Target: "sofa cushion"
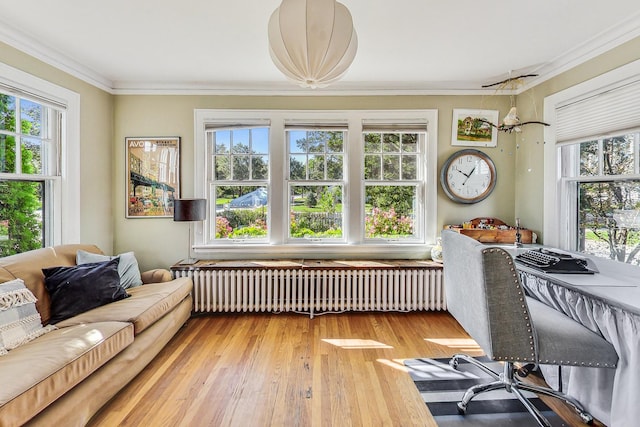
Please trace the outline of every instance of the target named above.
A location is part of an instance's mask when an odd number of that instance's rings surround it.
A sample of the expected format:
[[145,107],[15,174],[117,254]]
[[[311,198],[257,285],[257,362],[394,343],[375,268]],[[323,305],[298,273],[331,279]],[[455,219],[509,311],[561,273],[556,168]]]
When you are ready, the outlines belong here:
[[73,325],[109,320],[114,320],[133,323],[136,336],[175,307],[190,294],[193,284],[190,278],[183,277],[167,282],[147,284],[127,290],[131,297],[124,300],[118,301],[86,312],[63,321],[55,325],[61,328]]
[[127,298],[128,294],[120,284],[120,278],[118,270],[119,257],[110,261],[86,264],[70,267],[57,267],[42,269],[45,276],[45,284],[51,298],[51,315],[50,322],[54,324],[68,318],[105,304]]
[[142,282],[146,284],[153,283],[164,282],[171,281],[173,277],[170,271],[166,269],[162,268],[155,268],[157,269],[148,270],[141,273]]
[[101,253],[101,251],[96,245],[78,244],[70,244],[51,247],[43,248],[5,257],[0,259],[0,277],[8,279],[20,278],[24,280],[26,287],[37,297],[36,307],[41,316],[43,324],[48,324],[50,316],[50,300],[49,295],[44,284],[44,274],[40,269],[57,266],[71,266],[75,265],[76,252],[81,249],[90,252]]
[[31,291],[27,289],[22,279],[14,279],[14,280],[0,284],[0,355],[4,355],[11,350],[34,339],[55,328],[54,326],[50,325],[43,327],[41,322],[41,318],[35,307],[36,298]]
[[79,325],[62,329],[57,329],[11,351],[3,357],[0,366],[0,376],[2,383],[0,390],[0,420],[7,425],[21,425],[76,385],[133,342],[133,325],[121,322],[104,322],[100,323]]
[[115,258],[119,258],[118,271],[120,278],[120,283],[125,289],[142,285],[142,281],[138,263],[136,258],[134,252],[128,252],[113,256],[92,253],[83,250],[79,250],[76,257],[76,261],[78,265],[90,263],[103,262],[109,261]]

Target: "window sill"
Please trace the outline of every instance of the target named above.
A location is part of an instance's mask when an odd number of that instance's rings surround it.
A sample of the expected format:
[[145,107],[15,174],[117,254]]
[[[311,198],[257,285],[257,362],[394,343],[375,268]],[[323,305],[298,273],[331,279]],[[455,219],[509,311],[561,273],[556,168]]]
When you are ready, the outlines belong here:
[[302,245],[234,244],[214,246],[194,246],[194,257],[201,259],[257,259],[284,258],[331,259],[338,259],[342,258],[359,259],[373,258],[380,259],[423,259],[429,257],[431,245],[414,243],[402,244],[373,243],[357,245],[342,244]]

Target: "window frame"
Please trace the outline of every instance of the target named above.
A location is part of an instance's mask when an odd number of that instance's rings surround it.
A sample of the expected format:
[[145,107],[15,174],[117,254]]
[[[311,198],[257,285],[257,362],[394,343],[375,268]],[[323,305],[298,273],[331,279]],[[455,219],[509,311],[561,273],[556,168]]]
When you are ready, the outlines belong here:
[[[212,168],[208,171],[207,178],[208,196],[206,200],[217,199],[217,192],[219,187],[249,186],[265,187],[267,191],[267,196],[270,192],[270,187],[269,174],[263,178],[254,178],[252,173],[253,169],[252,162],[253,154],[234,153],[233,148],[234,144],[233,139],[233,132],[237,130],[247,130],[249,134],[248,148],[250,151],[253,146],[253,139],[252,130],[266,128],[269,133],[269,128],[267,124],[257,125],[252,124],[247,126],[216,126],[205,131],[206,145],[211,148],[207,151],[207,155],[212,156],[205,159],[205,165],[213,159]],[[216,174],[218,157],[223,156],[217,150],[217,144],[215,132],[219,131],[226,132],[230,132],[230,148],[228,153],[224,154],[228,158],[230,173],[228,179],[218,180]],[[269,235],[270,225],[267,217],[267,235],[264,237],[238,238],[230,239],[216,237],[217,227],[217,222],[213,221],[208,221],[207,234],[203,235],[203,242],[205,245],[207,241],[217,242],[240,243],[268,243],[270,237]],[[235,158],[240,158],[245,156],[249,157],[249,179],[237,179],[233,174],[233,166]],[[209,204],[209,208],[207,217],[211,218],[215,216],[215,207],[212,211]],[[206,136],[210,133],[213,133],[211,140]],[[254,153],[259,156],[263,156],[264,153]],[[217,246],[221,243],[209,243]],[[271,169],[270,164],[270,160],[268,160],[269,170]],[[270,152],[265,154],[270,157]]]
[[[621,129],[613,134],[595,135],[575,141],[569,141],[565,143],[558,143],[556,138],[557,118],[557,108],[579,99],[584,99],[615,85],[619,86],[628,81],[637,80],[640,75],[640,59],[621,67],[546,97],[544,101],[544,121],[550,124],[544,131],[544,160],[543,235],[545,245],[553,246],[568,250],[575,250],[577,242],[577,221],[575,217],[577,198],[577,185],[574,180],[565,178],[573,172],[565,169],[573,167],[578,163],[573,159],[563,158],[562,151],[563,146],[591,140],[596,140],[616,134],[631,133],[631,129]],[[584,176],[582,180],[590,180],[593,178]],[[607,179],[616,178],[607,175]]]
[[[426,132],[413,129],[403,129],[401,125],[396,129],[375,129],[364,130],[361,137],[365,146],[365,133],[380,133],[383,139],[385,134],[399,134],[400,147],[398,156],[400,176],[396,179],[384,179],[384,158],[385,152],[382,146],[380,152],[373,153],[362,150],[363,154],[362,161],[363,167],[366,156],[375,154],[381,156],[381,176],[376,179],[366,178],[363,173],[362,186],[362,194],[366,194],[366,188],[378,186],[410,187],[415,188],[414,218],[426,218],[424,198],[426,182],[428,182],[424,174],[427,168],[425,167],[428,136]],[[412,237],[400,237],[396,238],[384,237],[366,237],[366,226],[363,220],[362,234],[365,242],[376,243],[414,243],[421,244],[425,238],[423,224],[414,220],[413,227],[414,231]],[[412,179],[402,177],[402,161],[404,156],[416,156],[417,166],[416,177]],[[418,139],[416,152],[408,152],[403,155],[402,146],[402,138],[403,134],[417,134]],[[364,213],[366,200],[361,198],[362,209]]]
[[[349,139],[349,130],[344,126],[339,126],[332,128],[325,126],[295,126],[285,124],[284,132],[285,136],[284,144],[287,158],[285,162],[286,174],[287,207],[286,211],[289,216],[292,209],[290,197],[293,187],[308,187],[340,185],[343,202],[346,198],[346,190],[347,186],[346,177],[348,173],[348,164],[349,158],[347,153],[345,147]],[[343,132],[342,151],[338,153],[342,156],[342,177],[333,179],[327,177],[326,169],[328,152],[324,146],[322,152],[292,152],[289,132],[302,131],[335,131],[337,130]],[[306,160],[308,165],[309,158],[318,155],[322,155],[324,167],[322,179],[316,179],[310,176],[310,171],[305,167],[305,178],[291,178],[291,166],[290,157],[293,155],[305,155]],[[341,238],[329,238],[319,237],[315,238],[301,237],[295,237],[291,235],[291,221],[287,221],[285,241],[286,245],[299,244],[343,244],[346,242],[345,223],[345,211],[343,210],[341,214],[342,229]]]
[[[201,258],[274,257],[281,258],[311,257],[316,258],[356,257],[401,258],[422,258],[428,255],[430,246],[435,242],[437,231],[437,110],[252,110],[194,109],[194,196],[208,198],[206,160],[208,155],[205,136],[206,128],[222,123],[269,123],[270,131],[269,205],[272,209],[269,227],[269,242],[247,244],[247,242],[227,242],[215,245],[206,245],[202,231],[209,226],[208,222],[196,223],[193,229],[194,252]],[[385,240],[364,242],[364,224],[358,226],[364,216],[364,206],[361,202],[364,193],[363,166],[359,160],[363,154],[363,123],[367,120],[404,123],[426,123],[423,171],[424,188],[421,196],[424,224],[420,224],[423,233],[421,241],[402,242]],[[344,217],[343,230],[347,230],[344,242],[304,242],[288,240],[288,222],[273,220],[279,213],[288,212],[288,150],[285,143],[285,128],[292,123],[313,123],[319,127],[328,123],[345,123],[348,129],[344,150],[344,195],[347,212]]]
[[[627,131],[612,135],[609,137],[628,135],[633,135],[633,155],[634,159],[633,172],[620,175],[608,175],[603,173],[603,141],[610,137],[589,138],[584,141],[575,142],[561,145],[560,161],[562,166],[560,187],[562,194],[566,195],[562,202],[562,218],[567,225],[566,247],[571,250],[578,250],[578,189],[581,183],[600,182],[618,183],[626,181],[640,180],[638,157],[640,145],[640,129],[633,131]],[[598,174],[592,175],[580,175],[580,145],[587,142],[598,142]]]
[[47,104],[62,112],[58,130],[60,140],[58,155],[59,169],[56,176],[32,175],[0,174],[1,178],[16,179],[17,178],[43,182],[45,186],[45,202],[50,204],[45,211],[49,213],[46,219],[48,227],[44,232],[44,246],[49,246],[79,242],[81,234],[80,203],[80,95],[60,86],[0,62],[0,83],[5,91],[14,96]]

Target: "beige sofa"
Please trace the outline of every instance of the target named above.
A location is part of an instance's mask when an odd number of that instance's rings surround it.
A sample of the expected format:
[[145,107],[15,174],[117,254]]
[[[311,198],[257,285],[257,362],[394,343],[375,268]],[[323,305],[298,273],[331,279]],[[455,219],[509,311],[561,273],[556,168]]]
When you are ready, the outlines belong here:
[[[84,426],[95,413],[140,372],[158,354],[190,316],[192,307],[192,280],[186,277],[172,280],[169,270],[159,269],[142,273],[143,285],[127,290],[131,297],[90,310],[56,324],[56,329],[14,349],[0,357],[0,426],[38,425],[55,426]],[[44,284],[43,268],[75,265],[76,253],[79,249],[89,252],[101,253],[100,249],[91,245],[65,245],[35,250],[0,259],[0,283],[20,277],[38,300],[36,307],[45,325],[50,317],[50,299]]]

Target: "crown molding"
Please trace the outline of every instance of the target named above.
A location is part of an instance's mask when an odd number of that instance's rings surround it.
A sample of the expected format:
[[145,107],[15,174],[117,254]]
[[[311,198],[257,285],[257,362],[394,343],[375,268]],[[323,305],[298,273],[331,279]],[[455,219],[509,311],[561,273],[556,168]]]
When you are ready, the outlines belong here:
[[209,85],[203,84],[195,85],[175,83],[147,83],[129,82],[117,84],[112,93],[118,95],[187,95],[232,96],[296,96],[300,97],[309,96],[375,96],[458,95],[508,95],[516,92],[505,90],[498,91],[482,88],[477,83],[461,84],[457,82],[455,86],[444,83],[425,83],[417,82],[397,84],[393,83],[364,84],[349,82],[337,82],[327,88],[320,88],[316,89],[302,88],[287,82],[271,83],[267,82],[247,84],[223,84]]
[[113,82],[105,77],[81,64],[67,56],[53,49],[48,47],[29,36],[18,30],[0,18],[0,41],[21,51],[49,65],[67,73],[87,83],[110,93],[113,93]]
[[573,49],[560,55],[532,72],[540,75],[531,80],[517,90],[517,94],[524,92],[556,76],[586,62],[635,38],[640,36],[640,12],[631,16],[621,23],[603,31]]

